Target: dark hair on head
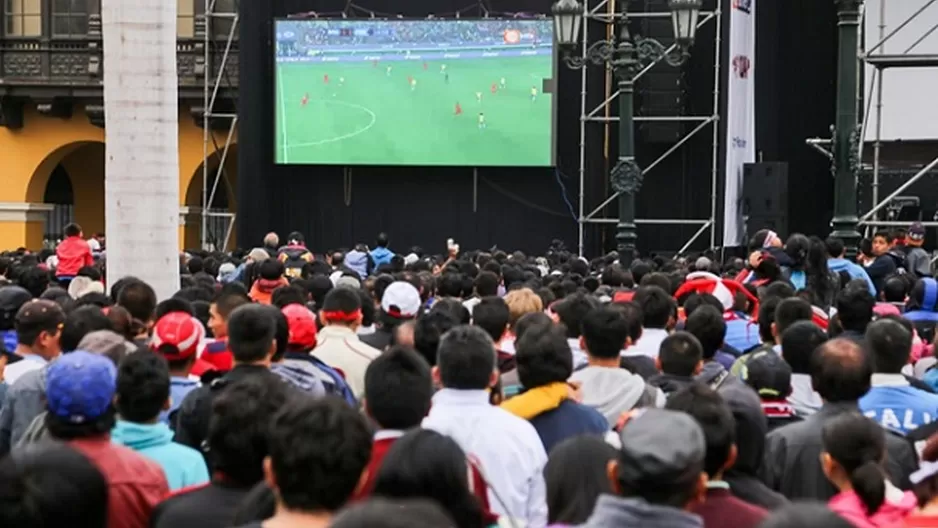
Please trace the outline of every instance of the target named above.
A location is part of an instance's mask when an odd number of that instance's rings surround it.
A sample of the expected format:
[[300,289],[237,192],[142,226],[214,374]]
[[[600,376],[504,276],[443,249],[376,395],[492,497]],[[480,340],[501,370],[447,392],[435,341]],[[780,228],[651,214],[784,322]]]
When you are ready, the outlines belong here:
[[437,300],[434,304],[430,311],[433,312],[444,312],[460,324],[470,324],[471,320],[471,316],[469,311],[459,300],[448,298]]
[[150,285],[140,280],[136,280],[129,283],[120,289],[117,299],[117,305],[122,306],[128,310],[133,318],[145,323],[149,322],[153,319],[157,302],[156,293]]
[[566,336],[569,338],[579,338],[582,332],[581,326],[583,319],[588,312],[599,305],[595,298],[585,294],[579,293],[570,296],[552,306],[553,311],[557,314],[561,322],[566,328]]
[[120,306],[113,306],[107,312],[107,317],[111,322],[114,331],[130,342],[139,335],[147,331],[147,324],[133,318],[128,310]]
[[274,335],[275,351],[271,358],[271,362],[280,362],[285,356],[288,350],[289,336],[289,324],[285,315],[273,305],[263,305],[269,312],[275,323],[275,331]]
[[840,338],[828,341],[821,345],[811,357],[811,375],[813,389],[827,402],[833,403],[842,402],[856,402],[869,391],[872,368],[868,355],[858,344],[850,340]]
[[852,488],[863,504],[869,516],[874,515],[884,503],[886,490],[885,475],[880,465],[886,456],[886,433],[879,424],[857,412],[849,412],[834,416],[824,422],[822,433],[823,450],[842,468],[848,477]]
[[585,343],[587,352],[590,357],[606,359],[614,359],[618,358],[628,339],[630,330],[628,321],[622,311],[611,307],[604,306],[595,308],[586,313],[582,320],[582,337]]
[[215,307],[216,312],[224,319],[227,320],[231,315],[234,310],[243,305],[251,304],[250,299],[244,295],[238,294],[220,292],[211,302]]
[[442,385],[446,388],[465,390],[481,390],[489,387],[492,375],[496,370],[496,356],[493,342],[485,331],[477,327],[462,325],[453,328],[443,336],[438,347],[437,361]]
[[65,444],[49,443],[36,448],[15,450],[0,461],[0,525],[10,527],[43,527],[102,528],[108,524],[108,483],[104,476],[90,460],[78,451]]
[[377,497],[366,501],[357,503],[344,510],[332,521],[331,528],[359,528],[363,527],[374,528],[457,528],[457,524],[438,502],[426,500],[404,500],[392,501]]
[[321,311],[332,312],[340,312],[348,314],[353,313],[360,309],[362,304],[362,299],[356,290],[349,288],[335,288],[327,294],[322,304]]
[[773,297],[780,299],[784,299],[792,297],[795,295],[795,291],[792,285],[787,282],[779,280],[772,282],[766,286],[761,296],[764,300]]
[[85,306],[72,310],[65,319],[60,336],[60,344],[62,351],[69,352],[76,350],[82,339],[89,333],[99,330],[113,330],[113,322],[103,313],[102,309],[95,306]]
[[44,423],[51,437],[58,440],[65,441],[82,438],[101,437],[110,433],[116,423],[116,410],[112,403],[102,415],[91,420],[80,423],[74,423],[65,418],[58,417],[55,413],[45,412]]
[[883,318],[870,324],[865,332],[865,340],[872,355],[875,372],[882,373],[899,374],[904,366],[908,363],[912,345],[912,332],[897,321]]
[[521,383],[525,388],[531,389],[555,382],[564,382],[573,374],[573,356],[566,337],[562,328],[554,325],[540,331],[527,333],[517,340],[515,345],[518,376]]
[[17,283],[28,291],[35,298],[40,297],[52,281],[51,272],[38,266],[34,265],[25,268],[18,278]]
[[934,312],[938,310],[938,306],[924,306],[926,288],[927,282],[923,279],[918,279],[915,282],[910,291],[906,307],[907,311],[918,310],[922,310]]
[[774,320],[776,333],[780,337],[786,329],[796,322],[801,321],[811,321],[813,317],[813,311],[810,304],[806,301],[796,297],[781,300],[776,308]]
[[793,233],[788,238],[784,246],[784,252],[793,260],[792,269],[804,271],[806,269],[808,252],[810,244],[808,237],[800,233]]
[[702,350],[702,357],[706,362],[712,359],[723,345],[726,332],[726,324],[721,312],[709,305],[705,305],[694,311],[686,320],[684,330],[695,336],[701,344]]
[[875,306],[875,299],[871,293],[865,288],[846,288],[839,293],[836,301],[837,315],[844,330],[849,330],[861,333],[865,332],[866,328],[873,318],[873,310]]
[[766,343],[770,343],[774,342],[775,338],[772,331],[772,325],[775,321],[775,312],[782,299],[777,297],[769,297],[762,301],[759,307],[758,317],[759,335],[762,342]]
[[736,424],[730,407],[717,391],[701,383],[694,383],[671,395],[666,402],[665,408],[686,413],[696,420],[703,431],[706,443],[706,453],[704,463],[704,469],[711,479],[717,476],[724,470],[730,456],[731,451],[736,442]]
[[812,358],[817,348],[827,341],[828,336],[822,329],[812,322],[808,321],[800,321],[791,325],[781,335],[782,354],[784,359],[791,367],[794,374],[810,374],[811,370]]
[[103,293],[99,292],[92,292],[83,295],[74,302],[73,310],[83,306],[95,306],[101,308],[111,307],[112,303],[109,297]]
[[885,302],[900,303],[905,302],[908,289],[907,282],[899,276],[895,275],[886,278],[883,284],[882,293]]
[[392,498],[428,498],[441,505],[455,521],[458,528],[476,528],[484,525],[483,512],[478,500],[471,490],[466,454],[452,438],[431,430],[417,428],[394,442],[383,461],[375,479],[374,495]]
[[190,274],[194,275],[203,271],[203,261],[201,257],[195,255],[190,258],[186,264],[186,268]]
[[546,328],[554,325],[554,324],[550,317],[542,312],[527,313],[519,319],[515,326],[514,331],[516,341],[526,334],[529,330]]
[[305,306],[307,301],[307,292],[300,287],[295,285],[277,287],[272,293],[271,300],[271,304],[279,309],[281,309],[291,304],[299,304]]
[[628,336],[634,344],[641,336],[643,328],[644,315],[640,306],[634,301],[620,302],[609,304],[611,308],[622,314],[628,326]]
[[829,236],[824,242],[827,251],[830,256],[834,258],[839,258],[844,254],[845,250],[845,245],[843,240],[837,237]]
[[116,408],[123,420],[138,423],[146,423],[157,417],[170,396],[170,374],[166,360],[159,354],[142,352],[127,355],[119,364],[116,386]]
[[875,232],[872,239],[878,238],[882,238],[888,243],[892,243],[894,239],[892,232],[885,229],[880,229]]
[[657,286],[641,286],[636,292],[633,300],[641,306],[644,317],[643,324],[644,328],[662,329],[666,327],[676,308],[676,302],[665,290]]
[[358,292],[361,303],[362,319],[361,326],[368,327],[374,324],[376,320],[377,312],[374,302],[369,293],[365,289],[360,289]]
[[70,223],[65,226],[64,231],[65,236],[68,237],[80,236],[82,233],[82,228],[76,223]]
[[231,313],[228,322],[228,342],[235,361],[248,363],[264,360],[271,352],[271,346],[274,342],[276,331],[276,321],[271,312],[261,305],[248,304],[240,307]]
[[600,279],[602,284],[617,288],[626,287],[630,287],[633,285],[626,285],[627,279],[631,280],[631,277],[619,266],[613,265],[605,268],[602,273]]
[[448,297],[461,298],[463,287],[463,275],[457,272],[445,272],[439,279],[437,287],[438,295],[442,297]]
[[817,300],[819,304],[826,306],[833,300],[835,293],[828,262],[830,256],[824,243],[819,237],[813,236],[808,239],[808,246],[805,261],[806,287]]
[[[354,491],[371,456],[372,434],[366,422],[359,412],[338,398],[311,399],[298,398],[288,402],[272,417],[268,439],[270,459],[279,499],[290,510],[308,512],[337,511],[345,504]],[[297,442],[297,438],[317,439],[311,442]]]
[[856,526],[828,508],[826,504],[818,502],[801,501],[788,504],[782,508],[771,511],[769,516],[760,524],[758,528],[854,528]]
[[672,289],[672,282],[666,273],[659,272],[653,272],[643,276],[640,282],[640,287],[656,286],[662,289],[670,296]]
[[689,377],[693,375],[702,358],[702,347],[699,341],[693,334],[683,331],[679,331],[670,335],[663,340],[660,346],[658,359],[663,373],[676,376]]
[[155,310],[155,315],[154,319],[158,320],[168,313],[180,312],[195,316],[192,305],[189,301],[173,297],[173,298],[166,299],[158,303]]
[[439,344],[442,337],[446,332],[460,324],[447,310],[435,310],[420,316],[414,325],[414,347],[430,366],[436,365],[437,355]]
[[267,259],[257,264],[257,270],[260,279],[269,280],[277,280],[281,278],[285,272],[285,268],[283,263],[276,259]]
[[430,408],[433,389],[430,366],[423,358],[412,350],[404,347],[395,346],[371,362],[366,370],[364,379],[365,405],[367,413],[383,429],[392,429],[403,430],[418,427]]
[[499,278],[497,274],[490,271],[481,271],[474,281],[474,287],[476,294],[482,297],[498,295],[497,294],[499,282]]
[[379,234],[376,239],[376,246],[381,247],[387,247],[389,240],[388,235],[385,233],[379,233]]
[[472,313],[472,324],[481,328],[487,332],[494,342],[497,342],[504,334],[508,327],[510,317],[510,313],[507,305],[504,300],[496,296],[483,297],[474,307]]
[[614,493],[610,482],[606,476],[606,470],[609,462],[616,459],[618,454],[617,450],[599,437],[584,435],[570,438],[555,446],[550,452],[548,461],[544,469],[544,476],[546,483],[546,499],[548,507],[548,524],[577,525],[584,524],[593,511],[596,502],[600,495]]
[[713,295],[705,293],[691,293],[685,300],[683,305],[685,317],[690,317],[696,309],[702,306],[711,306],[716,309],[721,314],[724,310],[722,302]]
[[240,486],[252,486],[263,479],[263,460],[268,454],[268,437],[271,417],[286,404],[290,396],[289,387],[277,376],[251,376],[232,383],[222,388],[212,402],[212,411],[205,443],[211,470],[221,472],[232,482]]
[[310,296],[317,307],[321,307],[326,295],[335,287],[328,276],[324,275],[314,275],[303,281],[304,286]]

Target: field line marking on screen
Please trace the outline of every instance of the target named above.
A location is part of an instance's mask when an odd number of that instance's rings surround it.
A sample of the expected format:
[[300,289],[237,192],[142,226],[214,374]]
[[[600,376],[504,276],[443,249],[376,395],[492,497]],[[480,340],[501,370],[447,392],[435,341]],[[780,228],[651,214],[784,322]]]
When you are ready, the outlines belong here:
[[369,123],[364,127],[353,132],[332,138],[310,142],[292,144],[288,146],[284,144],[285,150],[289,148],[316,146],[328,143],[344,140],[361,134],[367,131],[375,125],[376,121],[376,115],[373,111],[362,105],[338,100],[320,99],[321,102],[344,105],[362,110],[369,114],[371,119]]
[[282,79],[282,70],[280,66],[275,66],[277,70],[277,77],[276,81],[278,86],[280,102],[281,118],[281,126],[282,144],[284,159],[284,163],[288,163],[287,129],[286,122],[286,117],[287,115],[286,110],[283,84]]

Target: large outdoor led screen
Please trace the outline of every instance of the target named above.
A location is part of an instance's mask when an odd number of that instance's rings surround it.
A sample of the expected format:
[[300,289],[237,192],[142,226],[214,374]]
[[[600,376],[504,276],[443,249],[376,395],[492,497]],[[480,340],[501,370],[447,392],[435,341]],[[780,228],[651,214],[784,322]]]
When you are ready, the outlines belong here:
[[553,164],[553,95],[548,88],[553,75],[553,34],[551,20],[429,20],[280,20],[275,22],[275,139],[277,164],[490,166],[549,166]]

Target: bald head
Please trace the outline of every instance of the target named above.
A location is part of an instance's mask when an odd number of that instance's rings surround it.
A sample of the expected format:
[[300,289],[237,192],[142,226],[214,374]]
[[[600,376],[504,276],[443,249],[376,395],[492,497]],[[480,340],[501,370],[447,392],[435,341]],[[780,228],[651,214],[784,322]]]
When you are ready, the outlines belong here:
[[868,356],[858,344],[848,339],[833,339],[822,344],[812,356],[811,365],[812,386],[825,402],[855,402],[869,391],[872,372],[872,367]]

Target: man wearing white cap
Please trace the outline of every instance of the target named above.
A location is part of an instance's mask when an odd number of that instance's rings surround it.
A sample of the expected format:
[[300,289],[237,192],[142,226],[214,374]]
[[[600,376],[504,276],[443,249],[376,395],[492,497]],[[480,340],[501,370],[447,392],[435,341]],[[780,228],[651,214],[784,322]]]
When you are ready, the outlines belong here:
[[381,302],[381,308],[379,316],[380,327],[373,334],[362,336],[363,342],[379,350],[383,350],[393,343],[393,338],[396,328],[403,323],[416,318],[422,304],[419,291],[410,282],[398,281],[390,284],[384,292]]

